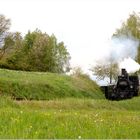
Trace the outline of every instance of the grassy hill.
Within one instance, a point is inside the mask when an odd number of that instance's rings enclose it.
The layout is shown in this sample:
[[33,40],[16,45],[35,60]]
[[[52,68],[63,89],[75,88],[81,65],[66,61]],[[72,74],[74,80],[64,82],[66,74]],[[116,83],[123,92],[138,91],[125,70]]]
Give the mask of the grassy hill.
[[[76,77],[72,77],[68,76],[49,73],[27,72],[18,71],[2,70],[0,68],[0,94],[5,96],[0,96],[0,139],[18,139],[16,138],[23,139],[45,139],[86,139],[140,139],[140,97],[134,97],[133,99],[118,101],[110,101],[105,99],[98,86],[91,80],[84,76]],[[20,101],[11,99],[11,95],[15,98],[36,99],[34,100],[22,100]]]
[[95,82],[83,76],[76,77],[72,77],[58,74],[50,73],[30,72],[16,71],[0,69],[0,94],[2,95],[6,95],[11,96],[14,98],[21,99],[25,99],[46,100],[58,98],[64,98],[68,97],[83,98],[102,99],[104,98],[104,96]]

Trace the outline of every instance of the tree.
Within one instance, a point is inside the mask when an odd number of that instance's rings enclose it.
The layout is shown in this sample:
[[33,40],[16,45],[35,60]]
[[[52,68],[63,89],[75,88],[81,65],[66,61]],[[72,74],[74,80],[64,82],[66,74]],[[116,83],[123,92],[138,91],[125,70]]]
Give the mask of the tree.
[[16,50],[16,49],[21,47],[22,45],[21,44],[22,38],[20,33],[18,32],[13,33],[9,32],[8,32],[4,40],[4,43],[2,47],[1,48],[1,49],[3,53],[2,52],[0,58],[1,58],[5,55],[7,55]]
[[76,66],[76,67],[71,68],[71,72],[70,75],[74,77],[79,78],[88,79],[89,81],[90,77],[87,73],[84,72],[80,66]]
[[11,23],[10,24],[10,19],[5,19],[7,18],[3,15],[0,15],[0,42],[2,42],[5,36],[7,31],[9,30]]
[[79,76],[84,74],[84,73],[81,67],[79,66],[75,66],[77,67],[73,67],[72,70],[72,74],[70,75]]
[[109,78],[109,83],[112,84],[112,82],[114,79],[115,81],[119,72],[118,63],[114,61],[112,57],[108,57],[110,58],[106,59],[106,61],[101,60],[97,61],[97,64],[93,67],[90,69],[96,77],[98,80],[104,80],[105,78]]
[[28,58],[29,64],[32,68],[33,70],[42,71],[46,71],[60,73],[67,72],[65,71],[69,70],[70,65],[69,64],[70,56],[63,42],[57,43],[57,40],[55,36],[53,35],[50,36],[45,33],[43,33],[39,30],[37,30],[33,32],[26,35],[25,38],[27,44],[26,45],[27,47],[25,48],[29,48],[29,54]]
[[[22,50],[24,45],[22,35],[21,37],[21,33],[18,32],[14,33],[10,33],[9,39],[12,40],[8,42],[10,43],[5,43],[5,45],[9,46],[8,49],[7,53],[6,53],[4,58],[7,64],[5,65],[9,66],[10,69],[20,69],[20,68],[23,64],[24,55]],[[22,69],[20,70],[24,70],[26,69]]]
[[[29,31],[25,36],[23,39],[17,39],[15,43],[15,40],[14,43],[15,52],[8,56],[7,61],[6,61],[10,68],[15,69],[25,70],[32,71],[45,71],[58,73],[62,73],[68,71],[70,66],[69,64],[70,56],[63,42],[59,42],[58,44],[56,37],[54,35],[50,36],[48,34],[44,33],[43,34],[40,30],[36,29],[35,31],[31,32]],[[18,47],[19,44],[22,47]]]
[[[122,36],[124,35],[129,37],[131,36],[137,40],[140,40],[140,16],[134,12],[133,13],[129,15],[129,17],[126,21],[122,23],[122,25],[118,30],[117,28],[116,32],[112,35],[116,37]],[[140,43],[139,45],[136,58],[135,58],[138,63],[140,63]]]
[[8,43],[9,39],[9,36],[7,34],[9,33],[7,33],[10,27],[11,23],[10,24],[10,19],[5,19],[7,18],[3,15],[0,15],[0,58],[1,60],[4,55],[6,51],[7,48],[8,50],[8,47],[4,45],[6,40]]

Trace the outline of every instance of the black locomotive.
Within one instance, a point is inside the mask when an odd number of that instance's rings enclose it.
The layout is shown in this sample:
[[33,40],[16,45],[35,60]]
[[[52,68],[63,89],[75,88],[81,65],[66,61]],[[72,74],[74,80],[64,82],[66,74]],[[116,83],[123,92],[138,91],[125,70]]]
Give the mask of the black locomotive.
[[105,96],[106,98],[110,100],[116,100],[127,99],[131,98],[135,96],[138,96],[139,88],[139,79],[137,75],[129,76],[126,70],[124,69],[122,69],[121,74],[122,75],[118,76],[118,79],[116,84],[115,85],[111,85],[100,87],[104,90]]

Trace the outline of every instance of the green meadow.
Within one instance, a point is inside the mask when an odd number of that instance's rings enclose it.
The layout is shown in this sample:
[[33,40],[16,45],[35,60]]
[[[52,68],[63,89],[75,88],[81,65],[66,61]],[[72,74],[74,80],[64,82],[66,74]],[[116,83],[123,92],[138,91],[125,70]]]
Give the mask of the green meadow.
[[129,138],[140,138],[140,98],[134,98],[130,100],[115,102],[109,101],[102,99],[77,99],[71,98],[46,101],[14,101],[6,97],[2,97],[0,100],[0,138],[41,138],[39,139],[48,138],[52,138],[59,139],[57,138],[85,139],[83,138],[90,139],[113,138],[117,139],[122,138],[120,139]]
[[109,101],[104,98],[104,94],[102,93],[97,85],[86,77],[72,77],[63,75],[59,75],[50,73],[26,72],[18,71],[0,70],[0,114],[0,138],[8,139],[25,138],[31,139],[35,138],[41,139],[45,138],[52,139],[116,139],[140,139],[140,97],[136,97],[130,100],[116,101]]

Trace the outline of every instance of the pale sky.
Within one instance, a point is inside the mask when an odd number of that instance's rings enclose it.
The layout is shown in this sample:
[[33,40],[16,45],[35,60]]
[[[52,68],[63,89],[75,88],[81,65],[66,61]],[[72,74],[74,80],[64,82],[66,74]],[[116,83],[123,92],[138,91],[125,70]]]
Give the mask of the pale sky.
[[4,14],[6,17],[11,19],[11,31],[19,31],[24,35],[29,30],[33,31],[37,28],[44,32],[48,33],[49,35],[54,34],[58,40],[64,42],[72,58],[71,61],[72,66],[80,66],[86,71],[94,64],[96,60],[102,57],[107,54],[108,41],[109,41],[111,37],[115,30],[121,26],[122,21],[125,21],[128,17],[133,11],[140,12],[140,0],[0,0],[0,14]]

